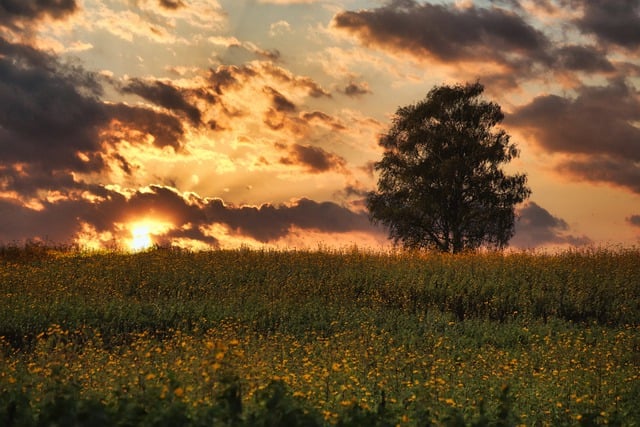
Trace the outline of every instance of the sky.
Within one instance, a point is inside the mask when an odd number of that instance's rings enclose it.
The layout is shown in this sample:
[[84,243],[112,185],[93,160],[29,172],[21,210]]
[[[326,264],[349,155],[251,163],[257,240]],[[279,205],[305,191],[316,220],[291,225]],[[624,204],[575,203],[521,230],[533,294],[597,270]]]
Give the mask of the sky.
[[378,183],[374,163],[383,157],[378,138],[388,129],[396,109],[420,101],[436,85],[479,81],[485,87],[484,98],[500,105],[506,117],[501,125],[520,149],[520,157],[506,167],[510,173],[527,173],[532,196],[516,208],[518,218],[511,248],[540,249],[573,246],[632,246],[640,243],[640,0],[495,0],[489,1],[343,0],[0,0],[0,245],[36,240],[52,244],[76,244],[89,249],[112,248],[138,249],[155,244],[197,249],[251,247],[260,248],[387,247],[387,231],[370,223],[363,200]]

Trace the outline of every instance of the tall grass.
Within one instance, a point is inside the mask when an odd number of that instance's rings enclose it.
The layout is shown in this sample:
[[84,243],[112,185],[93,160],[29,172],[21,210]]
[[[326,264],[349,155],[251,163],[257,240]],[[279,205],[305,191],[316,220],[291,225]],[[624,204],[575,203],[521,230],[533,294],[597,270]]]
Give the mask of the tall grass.
[[0,294],[5,302],[0,306],[0,334],[16,344],[56,323],[68,328],[90,327],[99,329],[104,336],[116,337],[122,333],[152,329],[160,331],[177,327],[189,329],[203,322],[211,324],[226,318],[233,318],[262,332],[276,331],[298,334],[311,330],[330,333],[340,328],[350,328],[362,321],[372,319],[388,328],[401,318],[413,319],[433,311],[450,314],[459,320],[498,321],[547,321],[551,319],[615,326],[640,324],[640,250],[617,250],[572,251],[551,255],[525,253],[507,254],[499,253],[451,255],[414,253],[370,253],[357,250],[346,251],[292,252],[236,250],[193,253],[171,250],[157,250],[138,254],[53,253],[36,257],[6,257],[0,260]]

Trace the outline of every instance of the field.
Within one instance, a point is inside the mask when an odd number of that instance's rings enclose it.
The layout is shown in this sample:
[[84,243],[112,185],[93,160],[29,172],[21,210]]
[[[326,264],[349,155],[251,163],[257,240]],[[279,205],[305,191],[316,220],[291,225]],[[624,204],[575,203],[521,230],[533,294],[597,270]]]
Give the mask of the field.
[[455,255],[398,252],[374,253],[360,250],[276,251],[239,250],[198,252],[158,249],[135,254],[57,251],[37,246],[22,248],[2,247],[0,258],[0,425],[174,426],[307,425],[373,426],[481,425],[640,425],[640,249],[595,249],[556,253],[482,253]]

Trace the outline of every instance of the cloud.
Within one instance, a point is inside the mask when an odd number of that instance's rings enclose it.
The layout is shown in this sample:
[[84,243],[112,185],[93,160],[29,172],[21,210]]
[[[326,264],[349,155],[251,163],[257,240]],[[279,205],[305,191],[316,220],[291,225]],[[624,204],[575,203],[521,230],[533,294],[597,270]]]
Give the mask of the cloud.
[[312,112],[305,112],[301,113],[300,118],[308,124],[320,124],[330,128],[331,130],[336,131],[344,131],[347,129],[345,125],[341,123],[338,119],[327,114],[323,112],[317,110]]
[[608,86],[589,87],[585,86],[578,89],[578,96],[573,99],[556,95],[545,95],[536,97],[528,104],[517,109],[508,118],[509,123],[527,129],[533,133],[538,143],[548,150],[575,153],[598,154],[609,154],[636,160],[640,160],[640,129],[632,124],[640,118],[640,94],[621,80],[611,82]]
[[561,162],[557,168],[559,172],[567,176],[573,176],[575,179],[599,183],[604,183],[625,188],[635,193],[640,194],[640,162],[628,159],[603,155],[597,156],[581,156]]
[[344,233],[352,231],[374,231],[375,227],[371,225],[366,214],[355,213],[346,208],[331,202],[318,202],[307,199],[301,199],[288,205],[282,205],[276,206],[268,204],[257,207],[246,206],[237,208],[225,206],[223,202],[217,199],[206,205],[205,210],[212,220],[223,223],[236,233],[246,236],[265,243],[277,240],[286,236],[290,229],[294,227],[305,230],[311,230],[332,233]]
[[117,136],[114,138],[114,142],[123,139],[133,144],[145,144],[147,140],[147,136],[151,136],[153,145],[159,148],[170,147],[175,151],[179,151],[182,146],[182,142],[185,131],[182,123],[179,119],[172,115],[137,106],[131,106],[124,104],[114,104],[105,107],[113,119],[111,123],[111,128]]
[[258,3],[269,4],[283,5],[300,4],[308,4],[317,3],[322,1],[324,0],[258,0]]
[[297,109],[296,105],[275,89],[267,86],[264,90],[266,94],[267,94],[271,97],[271,101],[274,109],[279,112],[293,112]]
[[0,214],[3,219],[0,223],[0,244],[8,244],[16,242],[21,242],[31,239],[41,239],[41,240],[59,244],[64,243],[70,243],[77,230],[74,225],[73,221],[66,219],[65,214],[71,214],[70,218],[76,218],[71,212],[65,212],[61,209],[37,210],[26,207],[19,203],[6,199],[0,198]]
[[170,10],[176,10],[182,8],[186,6],[183,2],[182,0],[159,0],[159,5],[164,8]]
[[291,93],[296,92],[296,97],[307,96],[314,98],[329,97],[332,95],[311,78],[304,76],[297,76],[285,69],[274,64],[270,61],[253,61],[240,66],[232,65],[221,65],[209,72],[208,79],[214,92],[218,95],[224,95],[226,91],[238,91],[253,84],[270,98],[275,109],[279,111],[293,111],[297,108],[294,102],[283,93],[285,89]]
[[554,216],[545,209],[541,207],[534,202],[527,202],[517,210],[518,218],[515,225],[515,236],[510,240],[510,245],[520,248],[534,248],[545,245],[566,244],[577,246],[585,245],[591,243],[591,240],[585,236],[578,237],[568,234],[569,226],[563,219]]
[[[129,224],[147,218],[171,225],[154,236],[156,242],[196,241],[214,247],[232,235],[250,242],[270,243],[309,232],[315,236],[357,233],[379,236],[364,214],[333,202],[316,202],[332,195],[330,187],[320,189],[321,173],[333,171],[346,174],[343,152],[355,158],[359,153],[355,139],[374,132],[373,120],[348,110],[329,113],[331,93],[313,78],[295,73],[272,61],[254,60],[237,66],[221,65],[207,73],[198,67],[171,80],[153,76],[153,65],[148,62],[145,76],[117,77],[123,70],[118,66],[112,71],[90,72],[76,59],[70,59],[0,38],[0,214],[3,218],[0,235],[3,242],[37,237],[52,242],[88,241],[89,236],[100,242],[124,242],[129,236]],[[99,21],[98,16],[119,20],[121,30],[133,39],[157,24],[182,36],[182,16],[198,2],[131,0],[112,10],[106,2],[88,6],[85,12],[102,38],[114,39],[103,31],[110,21]],[[64,40],[79,23],[75,21],[61,29],[46,27],[47,33]],[[186,188],[208,195],[227,194],[227,200],[242,201],[241,206],[180,191]],[[276,194],[265,192],[271,179],[282,188]],[[299,174],[302,183],[285,183],[291,172]],[[251,186],[260,189],[247,196],[236,189]],[[330,175],[331,185],[344,179],[344,175]],[[159,47],[140,40],[142,50]],[[286,148],[274,149],[276,141],[287,141]],[[249,206],[243,201],[259,199],[262,204]],[[81,57],[103,54],[98,51],[81,53]],[[278,163],[281,157],[286,159],[293,168]],[[33,19],[50,18],[44,11]],[[205,33],[201,39],[205,44],[210,33]],[[327,149],[327,142],[341,154]],[[349,133],[343,123],[350,123]],[[181,6],[173,10],[170,3]]]
[[261,48],[252,42],[246,41],[241,41],[235,37],[215,36],[210,36],[207,41],[214,44],[225,47],[227,51],[225,55],[224,62],[242,62],[239,58],[246,57],[248,53],[250,57],[256,57],[271,61],[278,61],[280,58],[280,52],[276,49],[267,50]]
[[21,162],[34,165],[47,171],[68,166],[83,170],[86,165],[76,157],[76,152],[96,152],[100,149],[99,130],[108,121],[108,115],[97,97],[103,92],[96,76],[79,69],[62,65],[52,56],[20,44],[11,44],[0,37],[0,146],[3,154],[0,164]]
[[[187,44],[189,40],[176,38],[175,24],[173,15],[180,10],[173,10],[170,11],[165,8],[159,8],[155,1],[152,7],[146,6],[146,1],[137,0],[135,1],[126,2],[128,7],[123,10],[117,10],[101,7],[93,19],[93,23],[96,27],[124,40],[131,42],[135,39],[147,39],[156,43],[163,44],[170,44],[180,41]],[[166,12],[162,15],[157,13],[159,11]]]
[[281,82],[306,91],[308,95],[314,98],[331,97],[330,93],[321,87],[321,85],[316,82],[311,78],[306,76],[296,76],[289,71],[281,67],[277,66],[271,62],[264,61],[257,64],[252,64],[257,73],[264,73]]
[[564,69],[571,71],[598,72],[612,72],[616,69],[607,58],[605,53],[591,46],[570,45],[559,48],[556,52],[557,64]]
[[[556,81],[567,85],[579,82],[581,72],[586,77],[594,74],[626,76],[638,72],[631,61],[623,56],[613,56],[607,46],[600,43],[580,44],[575,42],[576,38],[560,37],[554,28],[562,24],[562,32],[578,32],[576,28],[566,23],[578,24],[575,8],[578,0],[535,2],[520,2],[508,0],[492,0],[489,7],[479,7],[476,2],[449,2],[442,4],[412,0],[388,0],[386,5],[376,8],[338,12],[331,22],[332,28],[355,37],[363,45],[394,54],[403,53],[428,64],[436,71],[444,67],[445,78],[466,79],[480,79],[492,90],[520,90],[523,82],[553,75]],[[591,10],[591,6],[585,6],[585,10]],[[631,20],[640,20],[639,15]]]
[[602,41],[630,49],[637,49],[640,45],[640,3],[636,0],[622,0],[618,1],[604,0],[581,0],[584,11],[583,16],[577,20],[576,25],[584,32],[594,34]]
[[309,77],[296,75],[284,68],[276,65],[269,61],[251,61],[240,66],[230,65],[221,65],[210,71],[207,77],[208,87],[198,88],[198,94],[207,93],[208,111],[204,112],[206,116],[212,118],[207,123],[216,124],[211,128],[220,130],[234,128],[241,123],[247,123],[258,117],[262,118],[261,126],[266,125],[269,130],[279,132],[286,131],[291,133],[292,138],[304,136],[311,122],[324,124],[336,130],[341,127],[338,121],[317,110],[311,113],[299,111],[310,99],[330,98],[331,94]]
[[281,35],[288,34],[292,32],[291,26],[288,22],[284,20],[280,20],[270,25],[269,35],[272,37],[277,37],[275,36]]
[[335,154],[329,152],[319,147],[298,144],[294,144],[289,151],[289,156],[280,158],[280,163],[287,165],[299,165],[305,167],[309,173],[318,173],[327,172],[331,170],[340,171],[344,169],[346,165],[346,160]]
[[264,243],[273,243],[287,236],[294,229],[326,233],[342,233],[357,232],[380,233],[379,229],[371,225],[366,214],[354,212],[333,202],[318,202],[305,198],[286,204],[277,205],[265,204],[258,206],[235,206],[226,204],[220,199],[203,198],[191,193],[182,194],[170,187],[153,185],[142,189],[122,193],[113,189],[95,188],[91,198],[83,197],[44,203],[41,209],[37,210],[0,198],[0,214],[3,218],[0,229],[4,244],[36,237],[54,243],[70,243],[89,229],[96,235],[105,234],[112,236],[121,244],[131,237],[126,225],[143,220],[160,221],[169,225],[165,231],[154,236],[155,243],[170,244],[181,239],[193,240],[215,248],[220,240],[209,231],[215,225],[222,226],[228,234]]
[[620,80],[615,80],[604,86],[583,86],[578,88],[576,98],[570,98],[557,95],[545,95],[534,98],[530,103],[516,109],[505,119],[505,124],[520,128],[536,142],[539,147],[549,152],[571,154],[572,158],[561,163],[559,169],[581,179],[609,183],[629,188],[635,192],[639,192],[638,179],[640,175],[640,127],[636,126],[640,118],[640,93]]
[[16,21],[33,21],[41,19],[48,16],[54,19],[62,19],[75,12],[79,8],[75,0],[0,0],[0,26],[6,26],[13,27]]
[[640,227],[640,215],[631,215],[630,217],[626,218],[627,222],[632,225],[638,227]]
[[138,95],[145,99],[170,110],[184,115],[195,125],[199,125],[201,121],[201,113],[198,108],[187,101],[187,91],[165,82],[159,81],[144,81],[135,78],[128,81],[120,90],[125,93],[133,93]]
[[408,0],[394,0],[385,6],[376,9],[341,12],[334,16],[332,25],[357,37],[363,44],[380,48],[393,52],[401,51],[420,58],[432,58],[442,61],[484,61],[491,60],[510,67],[519,67],[521,63],[533,60],[548,60],[547,50],[549,43],[543,34],[524,21],[520,16],[501,8],[480,8],[473,6],[466,8],[459,8],[454,5],[439,5]]
[[[154,110],[140,106],[131,106],[121,103],[110,103],[102,100],[106,80],[76,64],[63,63],[57,57],[23,44],[11,43],[0,37],[0,152],[0,169],[4,170],[4,178],[0,183],[0,191],[19,191],[21,196],[30,197],[39,190],[70,191],[77,189],[79,184],[73,174],[88,174],[105,172],[111,157],[126,172],[131,173],[131,168],[124,157],[107,149],[125,139],[132,145],[144,145],[151,139],[156,148],[171,147],[176,151],[182,147],[184,129],[180,120],[172,114]],[[150,98],[156,93],[142,86],[132,88]],[[162,98],[160,93],[158,101],[170,107],[171,97]],[[192,113],[185,105],[177,104],[176,108]]]
[[372,93],[369,86],[366,82],[355,82],[351,81],[347,86],[346,85],[342,91],[345,95],[352,97],[357,97],[368,94]]
[[215,91],[219,95],[221,95],[225,89],[232,87],[239,87],[242,79],[256,76],[258,73],[253,68],[248,66],[220,65],[214,70],[212,69],[209,74],[208,79],[212,85]]

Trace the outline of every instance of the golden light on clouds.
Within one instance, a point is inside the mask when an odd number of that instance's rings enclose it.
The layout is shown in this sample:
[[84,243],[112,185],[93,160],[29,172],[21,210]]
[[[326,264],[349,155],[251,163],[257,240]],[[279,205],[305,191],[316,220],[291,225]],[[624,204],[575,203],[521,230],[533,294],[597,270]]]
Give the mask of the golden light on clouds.
[[465,0],[348,1],[290,0],[90,1],[70,0],[63,2],[27,2],[32,6],[0,14],[0,67],[3,71],[0,105],[0,244],[31,239],[98,249],[141,250],[157,244],[199,249],[245,246],[314,247],[317,242],[340,246],[353,243],[377,248],[385,233],[368,223],[363,199],[377,184],[373,164],[382,157],[378,137],[388,129],[397,108],[420,100],[434,85],[480,80],[489,99],[501,105],[505,114],[504,128],[523,151],[513,168],[528,175],[535,204],[522,206],[514,240],[532,247],[585,242],[635,244],[640,240],[640,224],[629,219],[639,217],[640,178],[640,64],[638,57],[640,17],[631,1],[609,9],[604,2],[577,0],[570,5],[565,2],[473,2]]

